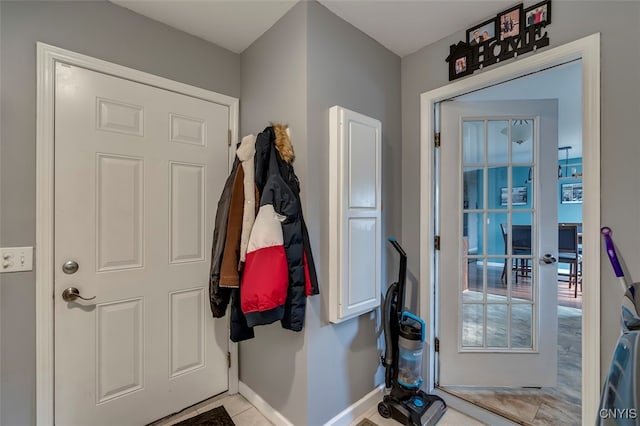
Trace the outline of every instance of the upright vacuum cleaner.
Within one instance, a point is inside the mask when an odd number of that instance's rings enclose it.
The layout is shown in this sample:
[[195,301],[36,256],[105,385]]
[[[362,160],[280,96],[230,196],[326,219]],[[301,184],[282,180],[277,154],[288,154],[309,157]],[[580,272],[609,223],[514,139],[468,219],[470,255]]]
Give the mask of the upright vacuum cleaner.
[[640,371],[638,363],[640,359],[640,282],[630,283],[625,277],[615,249],[611,235],[612,231],[609,227],[603,227],[601,231],[609,258],[615,273],[624,291],[621,309],[621,334],[618,340],[608,374],[603,387],[598,415],[598,425],[640,425]]
[[385,368],[385,386],[389,392],[378,405],[378,413],[385,418],[392,418],[404,425],[411,426],[435,425],[446,411],[446,404],[440,397],[428,394],[419,388],[422,383],[421,370],[426,325],[424,321],[409,311],[404,311],[404,297],[406,281],[406,273],[407,255],[395,238],[389,238],[389,241],[400,255],[399,280],[389,286],[382,307],[383,323],[385,339],[385,354],[380,358]]

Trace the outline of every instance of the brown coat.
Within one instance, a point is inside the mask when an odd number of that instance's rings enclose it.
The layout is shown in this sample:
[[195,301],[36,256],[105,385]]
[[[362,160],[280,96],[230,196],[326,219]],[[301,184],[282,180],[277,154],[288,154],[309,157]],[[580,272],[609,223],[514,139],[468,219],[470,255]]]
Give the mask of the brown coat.
[[221,268],[220,277],[220,287],[239,287],[240,281],[239,273],[240,245],[243,221],[244,195],[244,173],[242,167],[238,167],[236,175],[234,179],[231,198],[227,226],[227,230]]

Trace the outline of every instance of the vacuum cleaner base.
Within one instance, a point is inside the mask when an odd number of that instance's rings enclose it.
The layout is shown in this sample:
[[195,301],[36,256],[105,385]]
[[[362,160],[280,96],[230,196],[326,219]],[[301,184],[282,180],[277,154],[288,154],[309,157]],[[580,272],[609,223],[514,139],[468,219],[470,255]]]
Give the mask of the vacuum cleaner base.
[[381,416],[387,418],[392,418],[404,425],[417,426],[430,426],[435,425],[444,414],[446,410],[446,404],[440,397],[428,394],[420,390],[406,399],[401,399],[392,395],[385,395],[382,402],[378,403],[378,411]]

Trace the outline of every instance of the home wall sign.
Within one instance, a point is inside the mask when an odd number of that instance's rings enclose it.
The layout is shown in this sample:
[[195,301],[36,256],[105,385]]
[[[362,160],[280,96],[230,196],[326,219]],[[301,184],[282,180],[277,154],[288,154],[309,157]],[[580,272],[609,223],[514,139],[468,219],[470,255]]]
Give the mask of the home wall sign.
[[549,45],[550,41],[545,27],[551,23],[551,0],[546,0],[524,9],[522,3],[500,13],[495,17],[470,28],[466,32],[466,40],[450,46],[450,53],[446,60],[449,64],[449,81],[454,80],[471,74],[479,69]]

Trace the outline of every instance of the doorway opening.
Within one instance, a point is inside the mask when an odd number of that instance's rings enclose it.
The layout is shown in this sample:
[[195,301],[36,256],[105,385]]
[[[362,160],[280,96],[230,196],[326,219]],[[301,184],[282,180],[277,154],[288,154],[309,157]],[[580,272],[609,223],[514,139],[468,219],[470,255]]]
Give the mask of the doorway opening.
[[[459,309],[461,317],[456,331],[442,315],[437,332],[441,346],[439,361],[439,389],[518,423],[535,424],[556,422],[581,424],[582,253],[580,238],[582,233],[582,78],[579,60],[454,98],[454,104],[468,107],[475,105],[474,112],[486,114],[496,102],[508,105],[507,109],[515,113],[518,99],[533,106],[537,99],[557,99],[557,136],[545,134],[534,116],[520,116],[509,121],[494,115],[484,121],[477,118],[462,121],[460,140],[463,169],[459,171],[462,181],[461,235],[462,251],[455,259],[462,264],[459,306],[446,295],[448,289],[440,289],[439,310]],[[453,378],[444,374],[452,368],[451,363],[474,359],[473,351],[485,353],[489,366],[495,365],[495,373],[489,373],[492,367],[475,369],[477,379]],[[546,334],[551,335],[553,356],[545,358],[540,367],[529,361],[525,352],[528,348],[541,355]],[[520,378],[522,371],[505,372],[510,367],[504,353],[509,351],[515,352],[515,370],[526,370],[530,378]],[[457,340],[462,357],[447,355],[443,341]],[[451,120],[451,107],[445,104],[440,110],[441,123]],[[440,286],[451,284],[451,272],[448,268],[438,281]],[[537,261],[548,252],[558,261],[547,265]],[[556,240],[551,251],[540,238],[544,235]],[[440,170],[452,170],[444,161],[446,156],[441,149]],[[441,240],[445,239],[445,217],[440,222]],[[555,380],[543,383],[551,368]],[[444,182],[436,182],[440,194],[444,194]],[[553,151],[552,155],[539,155],[543,148]],[[441,126],[441,137],[450,140]],[[441,251],[441,259],[452,254]],[[544,292],[554,292],[550,296],[545,299]]]
[[[88,423],[77,418],[93,418],[92,424],[123,418],[142,424],[226,390],[230,395],[238,391],[237,344],[228,340],[228,324],[205,317],[206,299],[202,281],[208,269],[202,236],[214,234],[204,221],[210,209],[204,201],[220,191],[235,152],[227,148],[227,139],[237,137],[237,99],[38,42],[37,46],[38,106],[37,134],[36,239],[35,257],[40,261],[36,273],[36,424],[70,423],[60,416],[75,416],[75,423]],[[75,279],[91,298],[67,302],[59,296],[71,279],[61,266],[66,258],[83,265]],[[159,287],[160,279],[139,275],[131,283],[145,283],[147,288],[132,287],[122,274],[142,274],[153,269],[168,284],[178,283],[186,288]],[[153,324],[169,324],[168,333],[156,333],[146,326],[150,311],[164,316]],[[64,254],[59,242],[81,236],[89,238]],[[187,196],[187,205],[200,205],[194,215],[184,214],[177,206]],[[157,229],[179,230],[184,223],[194,236],[185,239],[186,232],[161,232]],[[120,274],[117,287],[105,284],[110,274]],[[65,180],[86,187],[61,186],[60,172],[66,172]],[[73,223],[58,219],[73,214],[83,218]],[[217,388],[213,389],[208,365],[213,365]],[[82,150],[71,147],[85,133]],[[57,232],[63,223],[71,224],[70,232]],[[77,196],[76,202],[61,198],[60,194]],[[137,409],[155,404],[157,411]],[[65,144],[75,157],[60,151]],[[191,149],[190,158],[177,157]],[[162,272],[180,266],[180,272]],[[166,205],[169,209],[156,209],[153,205]],[[205,266],[204,273],[190,271]],[[165,211],[165,219],[160,219],[159,210]],[[170,278],[177,273],[181,279]]]

